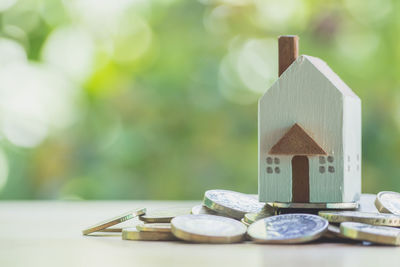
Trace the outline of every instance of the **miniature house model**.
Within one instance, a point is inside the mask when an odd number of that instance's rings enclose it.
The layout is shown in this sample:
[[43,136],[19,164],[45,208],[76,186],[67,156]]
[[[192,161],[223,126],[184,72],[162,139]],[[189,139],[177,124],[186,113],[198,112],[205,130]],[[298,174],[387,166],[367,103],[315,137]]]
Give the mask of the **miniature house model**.
[[266,92],[259,101],[258,135],[259,139],[259,200],[263,202],[335,203],[353,202],[358,201],[361,191],[361,102],[359,98],[321,59],[304,55],[297,57],[298,51],[298,36],[280,36],[279,41],[279,78]]

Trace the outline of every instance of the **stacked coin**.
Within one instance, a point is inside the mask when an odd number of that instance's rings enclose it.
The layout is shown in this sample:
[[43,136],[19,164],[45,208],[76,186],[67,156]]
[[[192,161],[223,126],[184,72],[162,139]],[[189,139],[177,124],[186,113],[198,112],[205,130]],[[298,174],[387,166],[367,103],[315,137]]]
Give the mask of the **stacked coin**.
[[[340,233],[335,228],[328,236],[332,237],[364,241],[389,245],[400,245],[400,230],[393,227],[400,227],[400,194],[395,192],[385,192],[387,191],[378,193],[379,195],[363,194],[360,199],[360,206],[359,211],[320,211],[319,215],[332,223],[340,224]],[[371,204],[375,204],[376,208]]]
[[169,207],[171,208],[157,209],[151,209],[147,212],[139,217],[139,218],[143,223],[136,225],[136,228],[131,228],[123,229],[122,234],[122,238],[125,240],[148,241],[170,241],[178,239],[172,234],[170,221],[175,217],[185,214],[189,214],[191,209],[184,207]]
[[[242,242],[248,238],[257,243],[276,243],[289,244],[309,242],[324,236],[327,240],[350,241],[354,242],[365,241],[390,245],[400,245],[400,230],[393,227],[400,227],[400,194],[395,192],[381,192],[377,195],[367,194],[362,194],[359,202],[345,203],[260,203],[257,196],[226,190],[210,190],[205,192],[203,203],[190,208],[175,208],[153,209],[137,209],[102,222],[83,230],[84,236],[96,232],[122,232],[123,240],[152,241],[165,241],[180,240],[199,243],[231,243]],[[116,226],[117,224],[138,217],[141,222],[133,227]],[[358,207],[357,211],[351,210]]]

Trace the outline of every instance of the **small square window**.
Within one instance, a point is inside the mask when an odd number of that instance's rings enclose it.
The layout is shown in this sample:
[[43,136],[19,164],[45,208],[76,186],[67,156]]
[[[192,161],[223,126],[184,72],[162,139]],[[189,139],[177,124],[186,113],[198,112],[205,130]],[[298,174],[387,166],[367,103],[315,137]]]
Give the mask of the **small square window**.
[[334,157],[332,156],[328,156],[327,158],[328,162],[332,163],[333,161],[334,163]]
[[276,157],[274,159],[274,163],[278,165],[279,163],[280,165],[280,159]]
[[319,169],[320,174],[321,173],[325,173],[325,167],[324,166],[320,166]]
[[269,164],[272,164],[273,163],[273,159],[271,157],[267,157],[266,161],[268,165]]
[[335,171],[335,170],[334,166],[330,166],[329,165],[328,170],[330,173],[334,173]]
[[321,164],[325,164],[326,163],[325,158],[324,156],[320,156],[319,159],[319,163]]
[[273,174],[273,169],[271,167],[267,167],[267,173],[271,174],[272,172]]
[[280,172],[280,168],[279,167],[275,167],[275,173],[279,174]]

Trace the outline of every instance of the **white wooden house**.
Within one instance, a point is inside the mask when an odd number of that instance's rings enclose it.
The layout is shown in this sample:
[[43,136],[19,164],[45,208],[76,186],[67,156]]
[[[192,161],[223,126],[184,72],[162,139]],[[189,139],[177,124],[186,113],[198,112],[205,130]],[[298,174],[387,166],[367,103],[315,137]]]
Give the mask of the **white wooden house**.
[[[281,202],[322,203],[331,202],[340,203],[358,201],[361,191],[361,102],[359,98],[328,66],[323,60],[314,57],[303,55],[299,57],[295,56],[283,68],[282,73],[278,79],[265,93],[259,101],[258,135],[259,139],[259,199],[263,202]],[[280,42],[280,60],[284,61],[288,51],[282,48]]]

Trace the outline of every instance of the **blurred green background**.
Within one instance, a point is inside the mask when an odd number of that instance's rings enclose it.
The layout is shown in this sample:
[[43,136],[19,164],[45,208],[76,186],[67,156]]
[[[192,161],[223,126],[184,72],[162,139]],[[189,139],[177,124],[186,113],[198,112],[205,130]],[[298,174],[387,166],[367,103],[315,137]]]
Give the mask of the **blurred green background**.
[[277,78],[277,35],[297,33],[300,37],[300,53],[322,57],[363,100],[363,192],[375,193],[381,190],[400,190],[400,1],[378,0],[309,1],[303,0],[203,0],[197,1],[167,0],[0,0],[0,199],[201,199],[204,190],[214,188],[230,189],[248,193],[257,193],[257,100]]

